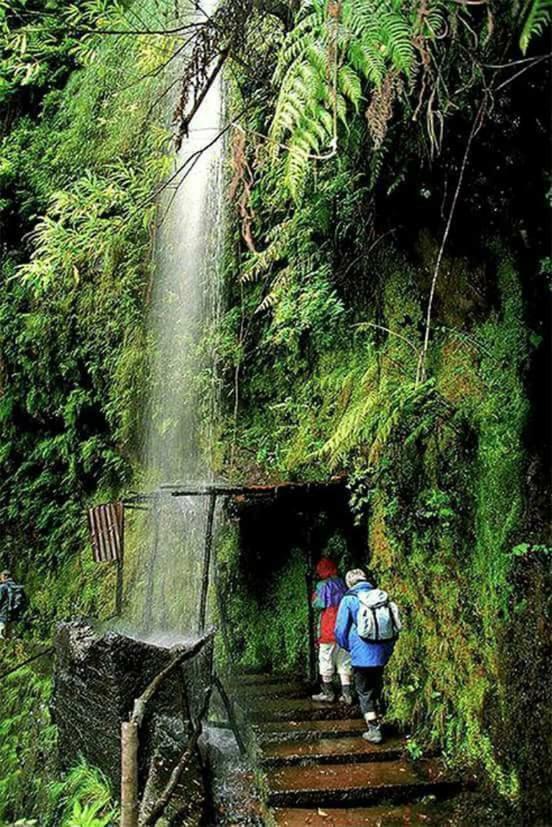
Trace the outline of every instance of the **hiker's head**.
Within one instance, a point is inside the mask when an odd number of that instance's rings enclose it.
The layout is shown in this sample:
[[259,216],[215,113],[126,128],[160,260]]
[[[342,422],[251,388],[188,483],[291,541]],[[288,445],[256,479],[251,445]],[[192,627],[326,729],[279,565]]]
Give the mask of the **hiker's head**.
[[348,571],[345,577],[346,584],[348,588],[352,588],[359,583],[367,581],[367,577],[365,572],[361,569],[355,569]]
[[9,570],[3,570],[0,576],[0,581],[5,582],[11,579],[11,574]]
[[316,573],[319,578],[324,579],[337,576],[338,572],[337,566],[334,561],[326,557],[322,557],[319,561],[316,566]]

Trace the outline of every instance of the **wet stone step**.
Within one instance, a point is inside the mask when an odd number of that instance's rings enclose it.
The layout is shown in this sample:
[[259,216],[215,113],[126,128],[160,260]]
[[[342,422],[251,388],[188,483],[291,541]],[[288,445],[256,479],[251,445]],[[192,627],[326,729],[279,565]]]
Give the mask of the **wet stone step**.
[[254,673],[246,673],[244,674],[227,676],[222,682],[230,687],[260,686],[264,684],[283,684],[301,680],[300,676],[293,674]]
[[374,761],[386,761],[395,760],[401,757],[404,751],[404,740],[398,737],[389,738],[382,745],[373,745],[358,736],[343,738],[323,738],[315,741],[297,742],[289,742],[266,744],[262,749],[262,760],[265,767],[285,766],[330,763],[350,764]]
[[269,790],[269,803],[276,807],[327,807],[345,805],[361,805],[376,802],[389,802],[396,803],[413,800],[429,794],[446,795],[459,789],[459,782],[446,774],[441,763],[433,758],[412,764],[406,760],[342,765],[336,764],[303,767],[293,766],[270,771],[266,776]]
[[366,724],[361,717],[338,720],[320,720],[269,722],[260,723],[255,726],[255,732],[260,743],[265,744],[270,742],[307,741],[315,741],[322,738],[329,739],[351,736],[360,736],[366,729]]
[[230,685],[229,688],[234,698],[244,703],[258,703],[262,700],[281,698],[305,698],[308,694],[308,688],[304,682],[296,681],[287,682],[259,683],[247,684],[243,686],[235,685]]
[[282,699],[270,700],[259,698],[249,706],[250,714],[254,722],[317,720],[339,720],[350,718],[359,714],[358,706],[350,706],[340,703],[317,703],[307,698],[299,699]]
[[399,806],[381,805],[363,808],[315,808],[311,809],[297,808],[277,808],[272,811],[274,822],[279,827],[364,827],[399,827],[419,825],[444,825],[453,824],[442,811],[435,809],[432,805],[418,804],[408,804]]

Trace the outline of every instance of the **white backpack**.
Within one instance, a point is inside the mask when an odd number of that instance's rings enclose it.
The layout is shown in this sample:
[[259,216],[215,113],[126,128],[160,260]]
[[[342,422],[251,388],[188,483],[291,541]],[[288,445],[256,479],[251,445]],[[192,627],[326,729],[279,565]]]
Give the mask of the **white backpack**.
[[356,593],[359,601],[359,608],[357,618],[357,630],[359,637],[366,641],[373,642],[396,640],[402,627],[397,605],[389,599],[389,595],[383,590],[374,588],[369,590],[363,590]]

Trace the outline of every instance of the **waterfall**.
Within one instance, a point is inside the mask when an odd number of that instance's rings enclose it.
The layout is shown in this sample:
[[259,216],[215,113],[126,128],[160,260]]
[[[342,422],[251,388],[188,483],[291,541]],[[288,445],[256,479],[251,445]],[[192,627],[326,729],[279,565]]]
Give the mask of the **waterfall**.
[[[191,122],[189,133],[174,159],[174,176],[165,190],[159,204],[159,223],[155,244],[155,272],[151,298],[150,329],[153,356],[152,363],[149,415],[144,442],[144,463],[148,485],[156,494],[140,565],[142,625],[146,632],[186,634],[196,630],[203,557],[207,503],[204,497],[174,498],[163,485],[183,481],[204,484],[210,480],[207,424],[212,418],[213,359],[207,343],[208,335],[217,317],[220,292],[219,264],[222,233],[222,139],[215,140],[221,129],[222,113],[222,84],[217,77]],[[215,10],[218,0],[206,0],[193,16],[199,20]]]

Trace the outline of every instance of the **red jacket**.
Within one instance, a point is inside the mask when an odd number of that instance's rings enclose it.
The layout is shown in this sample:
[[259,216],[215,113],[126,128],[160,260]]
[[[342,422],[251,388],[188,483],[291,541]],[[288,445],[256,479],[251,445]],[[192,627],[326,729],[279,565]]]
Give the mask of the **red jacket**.
[[336,642],[335,633],[335,625],[340,601],[346,590],[345,582],[338,576],[336,564],[327,558],[322,558],[317,565],[316,572],[321,579],[317,582],[312,598],[312,605],[317,609],[321,610],[318,643],[330,644]]

